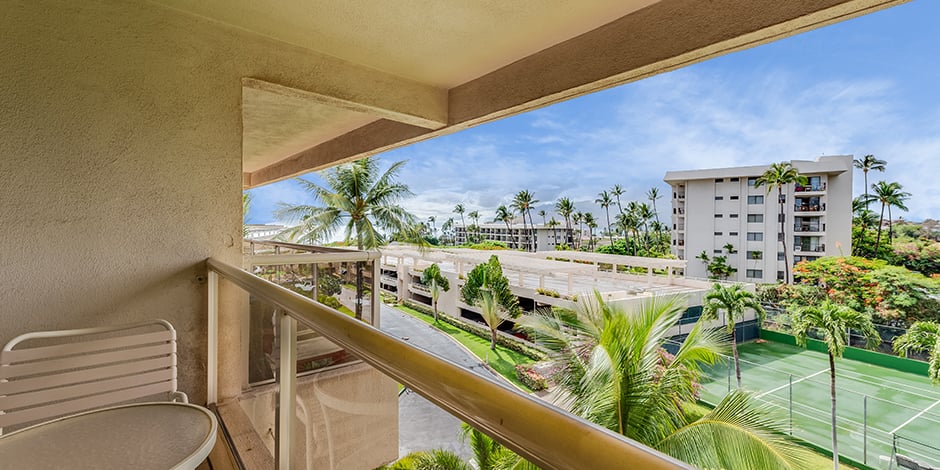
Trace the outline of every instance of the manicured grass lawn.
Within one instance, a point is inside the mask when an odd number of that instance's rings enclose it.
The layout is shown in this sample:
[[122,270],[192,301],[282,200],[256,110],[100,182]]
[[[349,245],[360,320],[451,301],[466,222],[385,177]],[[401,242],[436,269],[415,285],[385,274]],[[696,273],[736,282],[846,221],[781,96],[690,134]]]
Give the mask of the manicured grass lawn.
[[519,387],[528,392],[532,391],[515,376],[515,364],[528,364],[534,361],[522,354],[497,345],[496,351],[489,350],[490,340],[482,338],[443,322],[434,323],[433,317],[408,307],[399,305],[394,307],[433,326],[449,335],[472,352],[476,356],[487,363],[501,375]]

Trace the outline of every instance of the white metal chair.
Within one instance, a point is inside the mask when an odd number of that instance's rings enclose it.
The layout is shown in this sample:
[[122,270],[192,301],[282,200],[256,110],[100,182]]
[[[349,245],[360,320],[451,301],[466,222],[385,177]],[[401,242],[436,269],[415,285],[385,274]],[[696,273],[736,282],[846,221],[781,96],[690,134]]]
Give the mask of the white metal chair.
[[[177,361],[176,332],[169,322],[162,320],[118,326],[27,333],[14,338],[0,350],[0,435],[4,427],[15,426],[165,393],[169,400],[188,402],[188,397],[177,389]],[[31,347],[22,347],[25,342],[41,343]]]

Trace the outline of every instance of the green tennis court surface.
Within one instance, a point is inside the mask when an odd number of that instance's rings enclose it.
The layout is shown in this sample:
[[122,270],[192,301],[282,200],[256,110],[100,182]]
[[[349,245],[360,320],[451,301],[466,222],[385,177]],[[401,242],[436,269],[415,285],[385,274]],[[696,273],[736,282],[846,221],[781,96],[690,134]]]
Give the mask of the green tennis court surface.
[[[888,460],[895,444],[899,453],[935,467],[940,467],[940,387],[933,387],[926,377],[842,358],[836,360],[838,446],[839,454],[876,468],[888,468]],[[828,355],[780,343],[746,343],[739,346],[743,388],[753,392],[755,396],[780,409],[792,427],[793,435],[826,449],[831,449],[831,411]],[[736,387],[731,359],[708,370],[702,380],[701,398],[708,403],[717,403],[729,392],[729,386]]]

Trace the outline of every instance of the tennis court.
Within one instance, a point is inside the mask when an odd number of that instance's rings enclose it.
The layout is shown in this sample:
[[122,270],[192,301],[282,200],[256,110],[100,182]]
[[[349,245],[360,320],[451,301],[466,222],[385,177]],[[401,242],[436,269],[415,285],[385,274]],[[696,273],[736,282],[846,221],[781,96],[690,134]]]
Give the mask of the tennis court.
[[[888,461],[896,445],[898,453],[940,468],[940,387],[933,387],[926,377],[842,358],[836,360],[837,390],[838,442],[840,454],[875,468],[888,468]],[[831,449],[831,411],[828,355],[781,343],[765,342],[739,345],[743,388],[753,392],[755,396],[779,408],[788,419],[790,428],[783,430],[825,449]],[[701,399],[714,404],[721,400],[735,384],[733,365],[730,359],[706,371],[702,384]]]

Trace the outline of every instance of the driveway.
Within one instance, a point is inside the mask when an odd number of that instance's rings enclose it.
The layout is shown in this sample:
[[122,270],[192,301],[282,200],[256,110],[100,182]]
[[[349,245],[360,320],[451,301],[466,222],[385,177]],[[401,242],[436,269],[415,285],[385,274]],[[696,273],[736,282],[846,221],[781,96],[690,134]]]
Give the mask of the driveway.
[[[452,451],[465,458],[471,457],[470,448],[459,439],[461,421],[410,390],[406,390],[399,398],[399,456],[418,450],[443,449]],[[441,331],[396,309],[383,304],[381,312],[381,330],[403,339],[417,347],[431,352],[479,374],[493,377],[495,374],[485,367],[482,362]]]

